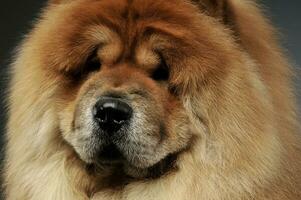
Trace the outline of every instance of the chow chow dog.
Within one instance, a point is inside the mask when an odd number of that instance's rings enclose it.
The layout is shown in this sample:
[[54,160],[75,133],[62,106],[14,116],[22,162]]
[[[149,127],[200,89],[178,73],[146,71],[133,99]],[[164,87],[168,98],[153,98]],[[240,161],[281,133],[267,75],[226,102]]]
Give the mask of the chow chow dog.
[[277,43],[277,35],[257,4],[248,0],[56,0],[48,2],[35,26],[20,46],[12,70],[12,75],[8,100],[9,116],[7,132],[6,159],[4,173],[6,199],[13,200],[207,200],[301,200],[301,146],[289,64]]

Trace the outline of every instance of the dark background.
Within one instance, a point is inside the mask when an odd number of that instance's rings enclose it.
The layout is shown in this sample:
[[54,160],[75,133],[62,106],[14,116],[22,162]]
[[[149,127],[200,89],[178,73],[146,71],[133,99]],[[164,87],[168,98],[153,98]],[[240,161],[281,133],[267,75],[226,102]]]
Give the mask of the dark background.
[[[5,88],[7,84],[8,76],[8,65],[10,62],[15,47],[20,41],[24,35],[24,34],[28,32],[35,19],[38,15],[40,9],[45,3],[45,1],[39,0],[25,0],[21,1],[1,0],[0,7],[0,135],[2,137],[6,119],[5,112]],[[301,83],[300,74],[301,57],[299,52],[301,51],[301,0],[262,0],[261,3],[281,34],[281,38],[283,45],[288,51],[287,53],[295,67],[297,74],[296,81],[297,94],[299,98],[299,102],[301,103]],[[24,94],[24,98],[26,98],[26,94]]]

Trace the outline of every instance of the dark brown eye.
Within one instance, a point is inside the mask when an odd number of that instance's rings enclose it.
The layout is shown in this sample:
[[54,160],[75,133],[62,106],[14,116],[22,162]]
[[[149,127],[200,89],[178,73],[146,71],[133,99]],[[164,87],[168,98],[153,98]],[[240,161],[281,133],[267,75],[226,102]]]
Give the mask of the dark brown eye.
[[101,67],[101,63],[100,60],[97,55],[97,50],[95,50],[88,58],[86,62],[83,67],[82,72],[83,73],[87,73],[85,74],[92,72],[99,71]]
[[174,95],[178,96],[179,95],[179,91],[177,87],[174,85],[170,85],[168,88],[169,92]]
[[92,58],[94,59],[88,61],[85,65],[83,71],[83,73],[87,74],[92,72],[99,71],[101,67],[101,63],[99,59],[95,58]]
[[85,62],[81,63],[83,64],[75,70],[70,71],[67,75],[69,77],[74,81],[79,81],[83,79],[88,75],[93,72],[99,71],[101,68],[101,62],[97,55],[97,50],[95,50],[89,55]]
[[169,69],[166,63],[166,62],[162,56],[160,56],[160,59],[161,61],[159,65],[153,72],[151,77],[153,77],[151,78],[157,81],[167,81],[169,78]]

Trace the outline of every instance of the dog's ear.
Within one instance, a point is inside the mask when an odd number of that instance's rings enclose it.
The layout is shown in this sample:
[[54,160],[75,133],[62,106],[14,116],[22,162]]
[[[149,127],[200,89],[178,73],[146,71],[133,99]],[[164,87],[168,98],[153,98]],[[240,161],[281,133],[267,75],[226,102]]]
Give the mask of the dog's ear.
[[195,4],[204,12],[210,16],[217,18],[221,20],[226,24],[228,24],[231,20],[232,16],[231,11],[230,4],[228,0],[190,0]]

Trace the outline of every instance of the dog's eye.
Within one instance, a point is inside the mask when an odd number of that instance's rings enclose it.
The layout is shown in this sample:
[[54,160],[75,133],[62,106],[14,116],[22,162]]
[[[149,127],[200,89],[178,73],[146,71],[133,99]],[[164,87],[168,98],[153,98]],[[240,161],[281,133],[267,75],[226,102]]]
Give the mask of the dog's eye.
[[101,67],[101,62],[97,55],[97,51],[95,50],[88,58],[86,62],[83,67],[83,73],[87,73],[85,74],[92,72],[99,71]]
[[153,79],[157,81],[167,81],[169,78],[169,70],[165,60],[162,58],[161,57],[161,61],[157,68],[153,71],[152,76],[151,75],[152,79]]
[[101,63],[99,59],[98,58],[94,58],[92,59],[87,61],[87,62],[84,67],[84,70],[82,70],[86,73],[95,72],[95,71],[99,71],[101,67]]
[[170,85],[168,88],[169,92],[174,95],[178,96],[179,95],[179,91],[177,87],[174,85]]
[[97,56],[97,51],[94,51],[78,69],[71,71],[68,73],[67,74],[68,77],[72,78],[72,80],[77,81],[79,81],[83,79],[88,75],[93,72],[99,71],[101,69],[101,65],[102,65],[100,60]]

